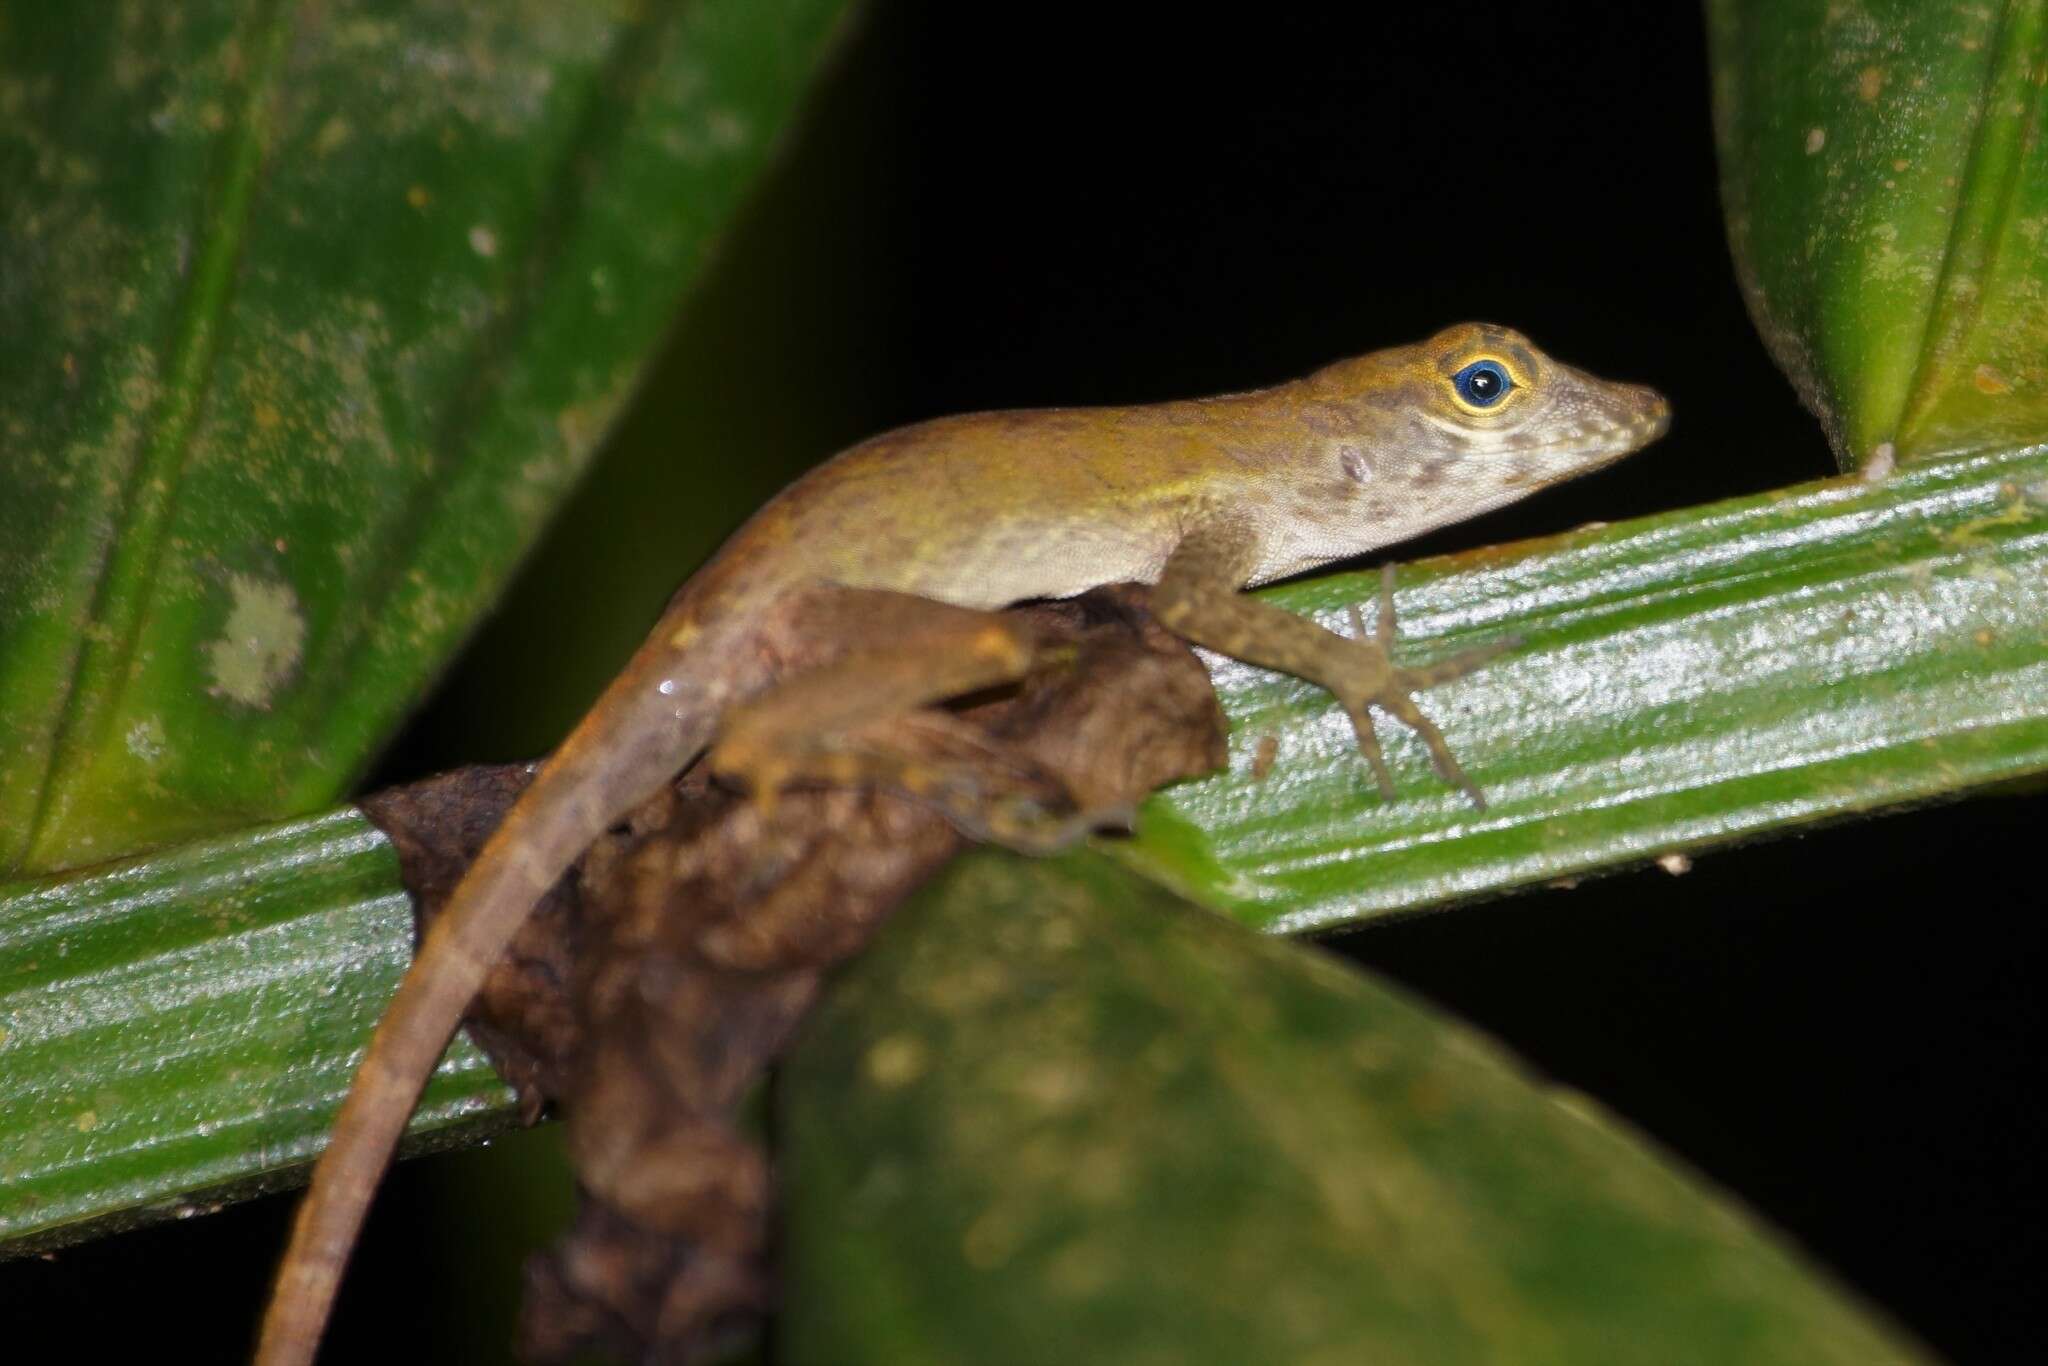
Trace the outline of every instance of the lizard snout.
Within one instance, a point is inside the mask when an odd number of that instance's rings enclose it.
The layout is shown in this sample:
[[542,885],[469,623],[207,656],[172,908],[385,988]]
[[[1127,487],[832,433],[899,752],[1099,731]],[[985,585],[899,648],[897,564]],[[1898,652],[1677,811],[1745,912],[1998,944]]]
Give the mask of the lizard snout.
[[1658,391],[1643,385],[1628,385],[1633,407],[1639,415],[1633,425],[1641,432],[1644,441],[1653,441],[1665,434],[1669,429],[1672,413],[1670,402]]

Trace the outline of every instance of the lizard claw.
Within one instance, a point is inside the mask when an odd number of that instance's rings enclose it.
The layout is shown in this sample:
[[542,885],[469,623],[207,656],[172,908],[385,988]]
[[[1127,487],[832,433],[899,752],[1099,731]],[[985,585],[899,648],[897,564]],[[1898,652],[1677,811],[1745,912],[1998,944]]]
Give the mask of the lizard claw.
[[1462,791],[1478,811],[1488,809],[1484,795],[1457,761],[1440,730],[1418,706],[1413,693],[1467,675],[1485,663],[1523,644],[1521,636],[1507,636],[1418,667],[1395,666],[1390,649],[1398,628],[1394,597],[1395,567],[1383,564],[1374,623],[1369,629],[1357,604],[1347,607],[1354,635],[1347,645],[1367,650],[1370,664],[1360,672],[1373,681],[1344,703],[1361,751],[1372,770],[1383,799],[1392,800],[1396,793],[1375,729],[1372,708],[1377,708],[1408,726],[1422,740],[1436,772],[1448,784]]
[[1397,792],[1377,737],[1369,703],[1347,709],[1360,751],[1368,762],[1383,800],[1391,802],[1396,799]]

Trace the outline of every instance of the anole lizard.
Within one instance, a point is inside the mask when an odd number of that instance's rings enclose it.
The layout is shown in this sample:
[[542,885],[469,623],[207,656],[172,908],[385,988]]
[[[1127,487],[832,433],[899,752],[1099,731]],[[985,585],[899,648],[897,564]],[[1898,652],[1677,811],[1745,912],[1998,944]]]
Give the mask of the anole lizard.
[[1411,693],[1471,670],[1497,646],[1415,670],[1393,664],[1385,596],[1380,632],[1347,638],[1239,592],[1456,522],[1611,462],[1654,440],[1669,424],[1666,401],[1646,387],[1604,381],[1550,359],[1509,328],[1468,323],[1259,391],[1140,407],[997,412],[940,419],[884,434],[843,452],[774,498],[679,592],[632,660],[553,756],[483,850],[424,942],[369,1047],[300,1211],[262,1330],[258,1366],[310,1363],[365,1208],[423,1086],[477,989],[534,903],[597,836],[707,750],[713,771],[743,779],[761,800],[789,781],[819,774],[861,778],[828,741],[863,721],[1016,679],[1031,665],[1030,640],[993,623],[916,667],[860,668],[778,684],[746,647],[752,627],[780,596],[815,584],[881,590],[982,610],[1128,580],[1152,582],[1155,615],[1186,640],[1321,684],[1343,705],[1383,791],[1392,794],[1369,714],[1376,706],[1417,730],[1441,774],[1484,805]]

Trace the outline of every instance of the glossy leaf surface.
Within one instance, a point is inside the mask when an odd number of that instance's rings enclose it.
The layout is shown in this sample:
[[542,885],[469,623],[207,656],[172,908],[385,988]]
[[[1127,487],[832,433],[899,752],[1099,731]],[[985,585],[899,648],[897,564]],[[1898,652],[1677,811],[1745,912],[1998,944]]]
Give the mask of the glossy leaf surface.
[[[1106,842],[1105,851],[1196,901],[1268,930],[1328,928],[1627,865],[1663,853],[1944,796],[2048,769],[2048,458],[2037,450],[1918,465],[1877,486],[1847,480],[1415,567],[1403,580],[1404,647],[1417,659],[1513,629],[1528,637],[1523,649],[1425,700],[1494,804],[1481,816],[1436,781],[1412,737],[1388,734],[1401,799],[1382,805],[1340,715],[1312,689],[1224,664],[1216,674],[1233,731],[1232,771],[1155,797],[1134,840]],[[180,1089],[178,1066],[209,1067],[183,1037],[120,1030],[126,995],[85,994],[65,1005],[69,966],[10,945],[55,944],[84,963],[127,961],[137,983],[161,980],[199,1000],[250,971],[240,922],[222,916],[209,873],[187,886],[182,867],[247,866],[236,898],[270,907],[308,938],[261,969],[312,1015],[265,1044],[338,1089],[346,1056],[369,1032],[375,1005],[350,994],[323,994],[348,963],[388,984],[410,942],[388,853],[358,867],[350,904],[389,907],[378,930],[328,912],[324,855],[270,859],[272,833],[254,831],[145,859],[149,873],[86,875],[19,884],[0,898],[0,963],[32,976],[0,1008],[53,1011],[76,1046],[0,1017],[0,1074],[22,1089],[0,1135],[60,1137],[37,1107],[77,1077],[163,1077]],[[132,1188],[166,1199],[203,1168],[175,1161],[178,1108],[167,1106],[162,1133],[125,1150],[86,1142],[73,1172],[83,1210],[123,1209]],[[1272,596],[1335,623],[1374,583],[1352,575],[1288,585]],[[153,878],[155,916],[177,916],[198,937],[147,944],[122,877]],[[270,1007],[254,996],[219,1003],[220,1030],[200,1046],[233,1054],[242,1030],[264,1031]],[[274,1091],[254,1102],[237,1169],[271,1171]],[[1263,780],[1252,773],[1259,736],[1272,736],[1277,757]],[[340,812],[305,828],[364,833]],[[140,1092],[126,1112],[147,1115],[153,1093]]]
[[[0,1246],[13,1253],[188,1212],[302,1180],[299,1169],[320,1150],[365,1041],[411,956],[412,914],[389,843],[353,809],[200,843],[66,877],[0,886]],[[415,1142],[449,1143],[509,1119],[511,1095],[478,1049],[458,1038],[412,1124]]]
[[[1421,700],[1491,803],[1479,813],[1432,774],[1415,739],[1382,721],[1401,796],[1381,802],[1341,714],[1314,688],[1226,661],[1214,673],[1234,730],[1230,772],[1155,797],[1124,856],[1188,895],[1266,929],[1315,930],[1581,875],[1751,836],[1942,797],[2048,770],[2048,451],[2036,449],[1909,466],[1881,484],[1843,479],[1414,566],[1399,604],[1410,659],[1514,634],[1523,647]],[[1271,599],[1347,631],[1345,604],[1371,601],[1377,580],[1356,575],[1313,579],[1273,591]],[[1255,777],[1259,738],[1275,743],[1271,772]]]

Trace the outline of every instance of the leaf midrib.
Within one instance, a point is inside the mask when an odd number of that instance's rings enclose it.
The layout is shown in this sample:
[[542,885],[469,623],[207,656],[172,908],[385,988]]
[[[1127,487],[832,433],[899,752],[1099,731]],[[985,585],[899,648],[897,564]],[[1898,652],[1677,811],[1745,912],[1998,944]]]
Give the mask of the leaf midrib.
[[44,769],[37,786],[24,854],[27,867],[42,866],[47,858],[44,837],[71,794],[70,783],[99,744],[129,678],[141,627],[158,586],[158,572],[183,479],[185,461],[214,373],[221,333],[272,133],[272,117],[292,23],[284,0],[257,0],[235,42],[245,62],[241,92],[220,140],[221,167],[192,238],[198,244],[162,367],[167,380],[148,420],[148,433],[124,486]]
[[2033,92],[2034,55],[2048,36],[2048,0],[2008,0],[1991,45],[1973,127],[1955,193],[1946,213],[1950,226],[1938,273],[1915,350],[1912,373],[1890,431],[1904,458],[1921,458],[1942,452],[1916,448],[1913,435],[1956,376],[1944,371],[1984,308],[1984,297],[1978,286],[2005,234],[2026,164],[2029,136],[2012,136],[2001,107],[2017,102],[2030,111],[2020,117],[2038,137],[2041,102]]

